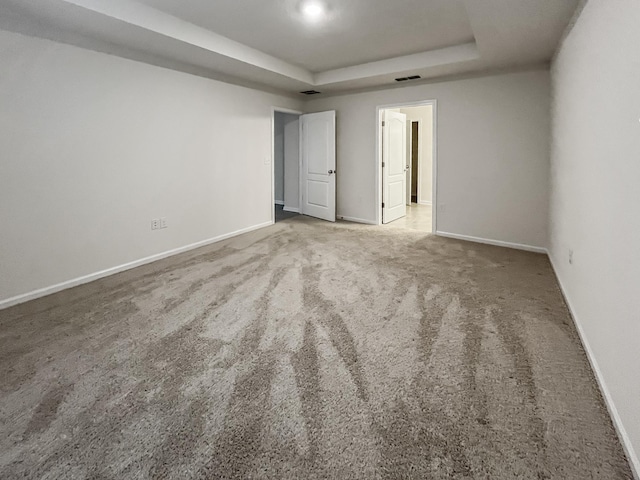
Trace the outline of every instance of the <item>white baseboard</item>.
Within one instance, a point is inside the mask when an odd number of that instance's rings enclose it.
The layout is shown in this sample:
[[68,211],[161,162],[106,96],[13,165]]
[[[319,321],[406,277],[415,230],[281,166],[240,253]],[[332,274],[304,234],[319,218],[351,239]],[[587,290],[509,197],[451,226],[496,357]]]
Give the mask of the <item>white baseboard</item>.
[[625,452],[635,479],[640,480],[640,461],[635,451],[633,450],[631,442],[617,410],[598,364],[588,340],[575,312],[562,281],[558,275],[558,271],[550,253],[549,259],[560,289],[573,321],[599,387],[615,429]]
[[99,279],[159,260],[233,237],[269,226],[274,224],[270,221],[242,229],[188,245],[167,251],[97,272],[26,293],[19,295],[0,301],[0,310],[22,303],[52,294],[70,288],[94,281]]
[[284,206],[283,211],[295,213],[300,213],[300,212],[299,208],[291,207]]
[[364,219],[359,218],[340,215],[336,215],[336,218],[342,220],[357,223],[367,224],[374,225],[378,225],[375,221]]
[[452,233],[439,231],[436,231],[436,235],[444,237],[467,241],[486,244],[515,249],[547,254],[548,253],[546,248],[528,245],[483,238]]
[[285,205],[285,202],[281,200],[274,200],[274,203],[277,205]]
[[423,205],[431,206],[432,204],[432,202],[430,201],[419,201],[418,204]]

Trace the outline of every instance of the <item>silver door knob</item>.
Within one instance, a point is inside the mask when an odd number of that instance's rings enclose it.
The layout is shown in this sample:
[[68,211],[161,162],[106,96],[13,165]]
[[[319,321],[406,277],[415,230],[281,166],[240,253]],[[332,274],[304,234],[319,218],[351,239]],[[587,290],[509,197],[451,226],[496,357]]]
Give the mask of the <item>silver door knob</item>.
[[337,172],[333,170],[329,170],[328,172],[330,175],[335,173]]

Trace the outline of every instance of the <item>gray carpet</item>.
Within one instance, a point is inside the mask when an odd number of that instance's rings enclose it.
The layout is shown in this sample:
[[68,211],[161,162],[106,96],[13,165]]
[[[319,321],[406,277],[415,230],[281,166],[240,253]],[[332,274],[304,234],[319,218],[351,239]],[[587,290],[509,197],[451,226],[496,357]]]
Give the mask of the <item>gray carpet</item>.
[[406,478],[427,479],[627,479],[632,477],[546,256],[435,237],[404,229],[326,223],[299,216],[265,229],[0,312],[0,477],[51,479],[199,478],[346,479]]

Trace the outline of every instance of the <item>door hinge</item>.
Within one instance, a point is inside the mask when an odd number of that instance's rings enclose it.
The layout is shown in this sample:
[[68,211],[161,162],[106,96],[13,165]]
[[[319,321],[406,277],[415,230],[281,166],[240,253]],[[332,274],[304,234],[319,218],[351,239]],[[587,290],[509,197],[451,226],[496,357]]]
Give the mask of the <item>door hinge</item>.
[[385,207],[385,203],[383,202],[382,204],[382,208],[384,208]]
[[385,162],[382,162],[382,168],[386,167],[385,166]]
[[382,121],[382,127],[385,127],[386,123],[385,121]]

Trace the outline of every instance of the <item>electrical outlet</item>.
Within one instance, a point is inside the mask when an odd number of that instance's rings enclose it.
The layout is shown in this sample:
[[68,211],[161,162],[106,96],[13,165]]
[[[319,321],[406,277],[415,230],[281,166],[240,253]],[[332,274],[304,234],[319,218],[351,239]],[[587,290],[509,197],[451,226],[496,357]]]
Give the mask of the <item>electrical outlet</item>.
[[168,226],[167,222],[167,218],[165,217],[161,217],[160,220],[160,228],[163,229],[167,228]]
[[568,260],[569,264],[573,265],[573,254],[574,254],[573,250],[570,249],[568,253]]
[[160,228],[160,223],[159,219],[152,219],[151,224],[151,228],[152,230],[156,230]]

